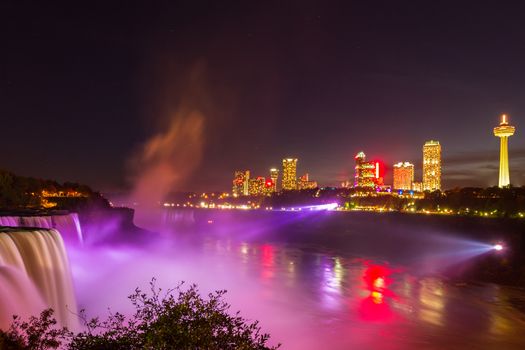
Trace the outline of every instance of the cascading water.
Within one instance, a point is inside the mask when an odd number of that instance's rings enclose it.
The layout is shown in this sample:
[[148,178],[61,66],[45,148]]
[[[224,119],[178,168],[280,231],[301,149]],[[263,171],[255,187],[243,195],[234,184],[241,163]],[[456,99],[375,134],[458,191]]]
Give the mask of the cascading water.
[[20,217],[14,216],[0,216],[0,226],[16,227],[20,226]]
[[53,228],[53,216],[25,216],[21,217],[20,218],[20,226],[25,227],[51,228]]
[[38,314],[39,310],[43,310],[47,307],[40,294],[33,283],[25,273],[19,269],[9,266],[0,266],[0,329],[7,329],[13,320],[12,316],[16,315],[24,319]]
[[77,213],[71,213],[67,215],[61,215],[51,216],[54,224],[53,228],[58,230],[62,236],[64,240],[69,241],[76,241],[82,244],[83,242],[83,235],[79,219]]
[[165,225],[190,224],[195,223],[194,210],[166,210],[162,212],[162,223]]
[[44,309],[38,307],[42,305],[55,309],[55,315],[60,324],[70,327],[76,327],[76,305],[69,263],[62,238],[56,229],[19,230],[12,228],[0,229],[0,328],[5,328],[10,320],[13,312],[22,316],[29,314],[37,314]]
[[73,213],[62,215],[34,216],[0,216],[0,226],[15,227],[24,227],[47,228],[47,229],[54,228],[58,230],[63,239],[69,243],[83,243],[83,235],[78,215],[79,214]]

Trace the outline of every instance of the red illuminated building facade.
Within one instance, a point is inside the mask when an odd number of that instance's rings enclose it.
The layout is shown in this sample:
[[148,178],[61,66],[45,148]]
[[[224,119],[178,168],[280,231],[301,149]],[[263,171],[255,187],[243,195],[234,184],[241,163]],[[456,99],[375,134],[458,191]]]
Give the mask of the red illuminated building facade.
[[249,195],[249,187],[250,171],[248,170],[244,170],[242,171],[235,171],[234,176],[232,194],[236,197],[241,196],[245,196]]
[[375,188],[383,185],[383,176],[382,178],[380,163],[376,161],[366,161],[366,155],[361,150],[355,157],[355,168],[354,183],[354,187],[365,188]]

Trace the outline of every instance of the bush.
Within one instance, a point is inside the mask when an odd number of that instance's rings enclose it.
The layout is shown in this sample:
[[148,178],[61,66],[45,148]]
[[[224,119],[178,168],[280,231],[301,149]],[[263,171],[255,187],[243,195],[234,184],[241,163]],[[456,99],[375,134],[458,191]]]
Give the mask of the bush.
[[201,297],[196,286],[192,285],[184,290],[181,284],[175,288],[162,293],[161,289],[156,287],[154,279],[151,283],[151,293],[144,293],[138,288],[129,298],[135,309],[134,315],[128,319],[121,313],[110,314],[104,322],[96,318],[86,320],[84,311],[80,315],[86,326],[84,331],[75,334],[65,328],[57,329],[52,310],[45,310],[39,318],[33,317],[27,322],[22,322],[16,317],[9,331],[0,333],[0,349],[31,349],[110,350],[122,350],[149,349],[153,350],[172,349],[215,349],[219,350],[238,349],[278,349],[267,345],[270,336],[260,332],[260,327],[257,321],[250,323],[237,312],[233,315],[229,314],[230,305],[223,301],[225,290],[209,294],[207,300]]
[[53,310],[48,309],[41,312],[39,317],[32,317],[27,321],[23,321],[17,316],[13,316],[13,322],[7,332],[0,331],[0,349],[5,350],[33,350],[56,349],[60,347],[62,343],[73,335],[65,328],[56,328],[57,323],[53,316]]

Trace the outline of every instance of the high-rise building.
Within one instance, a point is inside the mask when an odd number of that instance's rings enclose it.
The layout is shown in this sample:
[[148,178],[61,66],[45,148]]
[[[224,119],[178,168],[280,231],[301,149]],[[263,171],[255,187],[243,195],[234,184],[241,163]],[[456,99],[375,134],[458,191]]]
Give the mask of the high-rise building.
[[261,196],[266,194],[265,191],[265,178],[261,176],[256,177],[258,178],[250,179],[249,182],[249,195],[252,196]]
[[298,178],[297,185],[297,190],[314,189],[318,187],[318,186],[317,182],[309,179],[309,174],[307,173]]
[[264,195],[269,196],[271,196],[274,192],[275,194],[275,185],[274,181],[270,178],[266,178],[265,180],[264,187]]
[[378,171],[378,165],[374,162],[366,162],[366,155],[361,150],[355,157],[355,161],[356,163],[355,168],[354,183],[354,187],[375,187],[377,178],[379,176]]
[[514,135],[515,130],[514,126],[509,125],[506,114],[502,114],[500,125],[494,128],[494,135],[500,138],[500,155],[499,178],[499,187],[504,187],[510,184],[509,168],[508,155],[508,138]]
[[430,191],[441,190],[441,146],[439,141],[430,140],[425,143],[423,147],[423,191]]
[[283,190],[297,190],[297,174],[296,176],[297,170],[297,159],[289,158],[283,160],[283,164],[282,187]]
[[273,188],[273,192],[277,192],[277,185],[279,172],[278,169],[274,168],[273,168],[271,169],[270,170],[270,178],[272,182]]
[[414,181],[414,165],[408,162],[400,162],[393,165],[393,188],[397,190],[412,190],[412,185]]
[[412,190],[416,192],[423,192],[423,186],[422,182],[413,182],[412,185]]
[[249,169],[244,171],[235,171],[234,176],[232,194],[236,197],[241,196],[245,196],[249,195],[249,183],[250,173]]
[[342,182],[341,182],[340,186],[342,187],[340,188],[349,188],[353,187],[353,181],[349,180],[347,180]]

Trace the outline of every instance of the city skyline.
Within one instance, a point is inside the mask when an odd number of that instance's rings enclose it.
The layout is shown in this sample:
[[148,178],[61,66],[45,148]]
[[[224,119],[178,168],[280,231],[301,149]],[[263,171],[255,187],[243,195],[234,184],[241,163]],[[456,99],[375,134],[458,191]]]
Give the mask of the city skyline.
[[[282,177],[279,184],[279,170],[275,168],[269,169],[269,177],[263,176],[257,176],[250,178],[250,170],[235,170],[234,175],[232,193],[234,197],[252,195],[269,195],[280,190],[287,191],[327,187],[358,188],[373,188],[379,191],[390,191],[394,190],[422,192],[427,191],[443,190],[441,185],[442,179],[442,151],[441,144],[436,140],[430,140],[423,143],[422,154],[421,181],[416,181],[414,164],[405,161],[396,163],[391,166],[391,174],[385,173],[385,164],[382,160],[376,159],[367,162],[365,152],[359,151],[354,158],[355,162],[353,176],[341,182],[340,186],[333,186],[321,184],[317,181],[310,180],[308,171],[303,176],[298,176],[297,166],[299,158],[282,158]],[[392,182],[385,182],[385,177],[391,178]]]
[[[252,168],[255,173],[267,172],[267,166],[281,167],[275,161],[288,154],[301,159],[318,182],[333,186],[353,176],[348,165],[361,148],[390,165],[403,160],[420,165],[419,145],[428,139],[439,139],[447,149],[443,156],[443,188],[498,185],[498,141],[491,133],[496,115],[507,113],[518,130],[525,110],[521,87],[525,49],[519,44],[525,32],[518,11],[512,6],[466,5],[450,4],[457,10],[449,13],[445,4],[397,4],[339,3],[333,6],[307,1],[276,8],[270,4],[217,4],[204,8],[194,3],[135,4],[122,8],[74,7],[8,2],[2,12],[10,14],[5,23],[10,32],[1,61],[6,73],[0,96],[0,113],[8,118],[3,143],[14,146],[2,154],[0,167],[22,175],[85,183],[105,192],[133,189],[147,153],[144,148],[156,140],[173,141],[173,150],[158,153],[176,169],[191,162],[173,185],[176,190],[226,190],[233,169]],[[525,139],[518,135],[509,142],[510,176],[513,185],[525,185]],[[185,128],[195,133],[181,146],[172,137]]]
[[[404,161],[393,164],[391,174],[385,173],[383,162],[380,170],[380,163],[377,159],[372,161],[366,161],[366,154],[362,151],[358,152],[355,157],[354,177],[341,182],[341,187],[373,187],[378,189],[401,190],[411,190],[419,192],[426,191],[444,190],[442,186],[442,148],[440,142],[436,140],[429,140],[424,143],[422,160],[421,177],[421,182],[416,181],[414,164]],[[509,157],[508,138],[515,134],[515,127],[509,124],[509,117],[505,114],[501,114],[499,126],[494,128],[494,136],[501,139],[500,145],[499,176],[498,186],[503,187],[511,185],[509,177]],[[318,181],[308,181],[309,173],[298,178],[297,174],[298,158],[284,158],[282,172],[285,177],[282,182],[282,190],[293,190],[317,187]],[[273,192],[278,190],[277,176],[279,171],[273,167],[270,171],[270,178],[266,179],[267,187],[271,185]],[[235,174],[233,194],[237,193],[235,186],[238,170]],[[385,183],[384,177],[391,178],[392,183]],[[340,187],[321,184],[319,187]],[[303,186],[298,185],[302,179]]]

